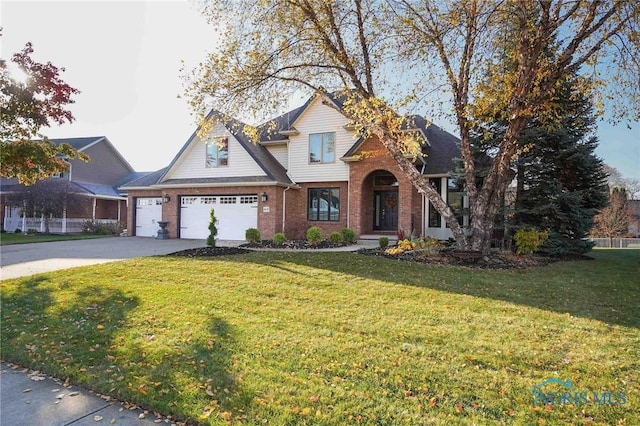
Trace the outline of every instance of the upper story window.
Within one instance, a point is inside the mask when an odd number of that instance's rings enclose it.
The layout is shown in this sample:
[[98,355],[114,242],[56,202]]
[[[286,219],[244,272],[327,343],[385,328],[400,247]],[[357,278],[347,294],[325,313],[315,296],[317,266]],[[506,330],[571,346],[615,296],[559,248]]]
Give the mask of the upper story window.
[[206,144],[206,167],[211,168],[228,165],[228,138],[223,137],[209,139]]
[[335,132],[330,132],[326,133],[309,134],[309,164],[320,163],[335,163],[335,144],[336,136]]

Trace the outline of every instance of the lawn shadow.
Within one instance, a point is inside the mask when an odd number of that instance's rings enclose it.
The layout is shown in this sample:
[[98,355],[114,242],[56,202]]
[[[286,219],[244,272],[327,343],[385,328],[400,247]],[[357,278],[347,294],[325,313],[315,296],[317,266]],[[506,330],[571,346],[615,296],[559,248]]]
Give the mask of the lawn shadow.
[[200,417],[216,416],[240,418],[250,409],[253,396],[245,392],[234,374],[234,354],[238,352],[238,341],[229,322],[214,316],[208,316],[206,325],[194,327],[194,333],[187,331],[176,342],[173,333],[168,337],[162,335],[162,331],[167,325],[156,320],[153,316],[141,326],[139,317],[132,319],[132,313],[141,307],[139,298],[108,286],[81,286],[77,289],[65,281],[49,280],[46,275],[22,280],[18,285],[5,293],[3,288],[2,313],[1,358],[42,372],[80,386],[151,411],[170,413],[178,420],[192,421]]
[[588,318],[611,324],[640,328],[640,287],[636,284],[640,271],[638,265],[639,251],[620,253],[591,253],[595,261],[574,261],[558,262],[547,266],[520,270],[486,270],[449,266],[437,266],[362,255],[357,253],[293,253],[277,254],[266,257],[261,256],[243,257],[242,261],[249,261],[272,266],[279,263],[283,268],[287,268],[286,263],[295,263],[305,266],[368,279],[379,280],[397,284],[421,287],[458,294],[503,301],[559,313]]

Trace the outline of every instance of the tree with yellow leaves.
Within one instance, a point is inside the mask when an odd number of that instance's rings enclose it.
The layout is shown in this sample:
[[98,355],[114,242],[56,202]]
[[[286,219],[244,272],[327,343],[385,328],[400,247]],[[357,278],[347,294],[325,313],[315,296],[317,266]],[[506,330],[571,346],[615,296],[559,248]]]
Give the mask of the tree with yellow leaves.
[[[426,0],[225,0],[208,3],[202,11],[220,30],[220,41],[188,78],[187,94],[207,130],[205,118],[210,108],[231,116],[262,117],[280,112],[292,95],[303,92],[325,95],[338,90],[346,99],[341,111],[363,135],[377,137],[420,193],[424,194],[447,222],[460,248],[488,251],[495,216],[512,175],[511,168],[517,156],[518,136],[534,116],[542,116],[553,109],[552,89],[568,74],[580,73],[589,87],[604,96],[624,96],[628,101],[613,113],[637,118],[639,111],[638,60],[640,5],[632,1],[505,0],[451,0],[446,2]],[[411,112],[427,105],[445,108],[429,110],[434,118],[437,112],[453,114],[459,131],[464,168],[465,191],[470,201],[470,229],[466,233],[450,208],[415,167],[411,157],[419,155],[418,142],[403,131]],[[508,124],[486,176],[479,185],[469,132],[475,127],[473,116],[502,116]],[[510,67],[501,67],[505,60],[504,39],[507,33],[516,46],[508,52]],[[544,54],[551,48],[558,53],[553,57]],[[606,81],[620,82],[612,85],[603,90]]]

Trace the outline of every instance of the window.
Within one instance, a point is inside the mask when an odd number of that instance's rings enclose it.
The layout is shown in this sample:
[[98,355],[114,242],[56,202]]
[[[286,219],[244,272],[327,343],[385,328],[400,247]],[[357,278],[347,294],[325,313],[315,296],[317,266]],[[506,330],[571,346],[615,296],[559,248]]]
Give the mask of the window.
[[205,197],[201,197],[201,204],[216,204],[216,197],[211,196],[207,196]]
[[326,133],[310,134],[309,139],[309,163],[313,164],[316,163],[335,163],[335,132]]
[[339,188],[313,188],[308,190],[308,220],[313,221],[338,221],[340,217],[340,192]]
[[220,204],[236,204],[237,200],[236,196],[223,196],[219,198]]
[[[433,204],[429,203],[429,211],[428,226],[432,228],[437,228],[441,227],[441,216],[435,208]],[[434,189],[440,194],[442,194],[441,189],[442,185],[441,184],[441,178],[432,178],[428,181]]]
[[214,138],[206,142],[206,168],[213,168],[228,165],[228,138],[224,137]]
[[255,204],[258,202],[258,198],[256,194],[255,196],[241,196],[240,199],[240,204]]
[[[448,193],[447,200],[448,204],[453,211],[460,225],[463,225],[463,202],[464,194],[462,184],[455,179],[449,178],[447,179]],[[448,223],[446,227],[449,227]]]

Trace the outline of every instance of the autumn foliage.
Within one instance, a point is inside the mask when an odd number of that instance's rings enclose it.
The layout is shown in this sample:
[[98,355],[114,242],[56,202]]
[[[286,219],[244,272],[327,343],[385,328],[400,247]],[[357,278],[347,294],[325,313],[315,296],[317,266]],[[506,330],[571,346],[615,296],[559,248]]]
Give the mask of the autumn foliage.
[[65,70],[55,66],[49,62],[42,64],[32,59],[33,47],[28,42],[23,50],[13,55],[11,62],[27,76],[23,82],[15,77],[5,60],[0,59],[0,135],[2,146],[0,153],[0,177],[17,177],[20,183],[29,185],[57,173],[65,171],[68,166],[67,160],[78,158],[88,162],[88,157],[66,144],[55,145],[40,133],[41,128],[57,124],[71,123],[75,118],[66,107],[73,103],[72,96],[80,92],[61,80],[60,73]]

